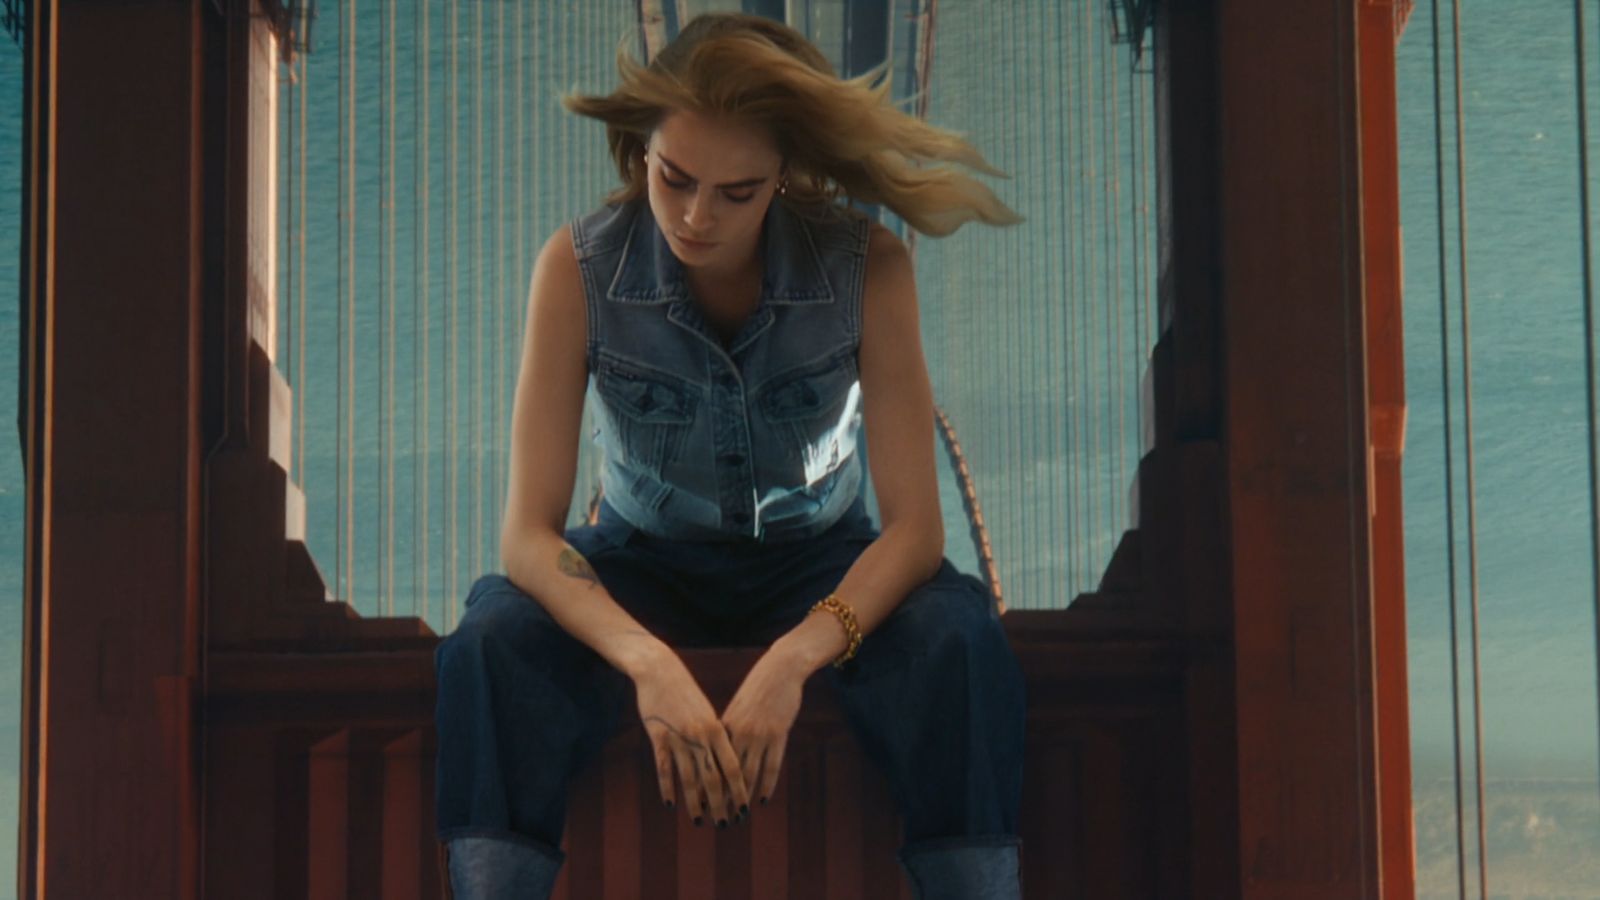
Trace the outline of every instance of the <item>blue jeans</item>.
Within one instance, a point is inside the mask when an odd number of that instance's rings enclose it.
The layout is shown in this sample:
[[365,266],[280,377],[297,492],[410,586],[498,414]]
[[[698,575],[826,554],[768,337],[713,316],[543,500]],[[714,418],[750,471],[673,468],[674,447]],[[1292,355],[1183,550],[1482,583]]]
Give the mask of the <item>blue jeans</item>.
[[[934,577],[911,592],[863,641],[851,662],[823,670],[863,751],[886,776],[905,825],[898,857],[922,897],[1019,898],[1017,818],[1021,799],[1025,714],[1024,679],[983,582],[959,572],[945,559]],[[484,575],[471,588],[462,620],[437,648],[437,835],[452,850],[451,877],[457,885],[496,879],[497,852],[521,856],[523,884],[537,886],[516,896],[546,896],[561,862],[568,784],[620,726],[628,678],[563,630],[537,602],[501,575]],[[675,647],[768,645],[804,619],[812,603],[835,589],[852,563],[878,534],[859,499],[840,521],[821,535],[789,543],[674,541],[639,532],[603,502],[598,524],[567,530],[566,540],[587,558],[612,597],[654,634]]]

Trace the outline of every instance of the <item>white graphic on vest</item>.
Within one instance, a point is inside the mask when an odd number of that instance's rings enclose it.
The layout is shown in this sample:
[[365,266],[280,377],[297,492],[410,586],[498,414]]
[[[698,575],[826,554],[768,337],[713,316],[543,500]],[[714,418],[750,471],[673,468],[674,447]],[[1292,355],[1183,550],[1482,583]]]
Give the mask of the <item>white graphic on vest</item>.
[[804,449],[802,457],[804,466],[805,484],[795,487],[774,487],[767,490],[765,497],[755,497],[755,514],[751,532],[759,537],[762,527],[763,511],[774,504],[789,498],[822,481],[848,461],[855,452],[860,415],[860,385],[857,381],[852,383],[838,420],[820,435],[816,441]]

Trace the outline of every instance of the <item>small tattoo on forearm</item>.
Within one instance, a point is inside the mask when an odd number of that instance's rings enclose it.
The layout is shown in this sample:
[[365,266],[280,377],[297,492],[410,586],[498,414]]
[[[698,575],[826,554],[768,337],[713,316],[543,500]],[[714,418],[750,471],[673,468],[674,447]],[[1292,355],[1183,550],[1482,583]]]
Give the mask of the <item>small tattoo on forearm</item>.
[[599,585],[599,580],[594,570],[587,560],[575,550],[569,546],[563,548],[558,557],[558,567],[560,571],[569,576],[587,581],[592,585]]

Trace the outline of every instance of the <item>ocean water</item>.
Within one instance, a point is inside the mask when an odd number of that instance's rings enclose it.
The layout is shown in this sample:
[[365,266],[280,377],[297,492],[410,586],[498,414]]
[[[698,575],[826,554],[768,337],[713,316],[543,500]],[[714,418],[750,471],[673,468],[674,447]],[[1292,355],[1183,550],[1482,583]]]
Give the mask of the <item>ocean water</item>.
[[[1600,792],[1597,788],[1596,611],[1590,545],[1583,341],[1575,47],[1572,3],[1471,1],[1461,7],[1462,154],[1457,158],[1452,7],[1440,6],[1437,55],[1431,3],[1420,3],[1398,47],[1402,214],[1405,260],[1405,347],[1409,423],[1404,469],[1410,699],[1421,895],[1456,896],[1458,858],[1466,864],[1466,896],[1477,896],[1474,779],[1482,765],[1490,896],[1600,897]],[[1470,615],[1472,579],[1467,511],[1464,355],[1459,210],[1463,208],[1471,370],[1475,530],[1480,644],[1482,759],[1474,760]],[[1587,91],[1596,95],[1598,9],[1587,2]],[[1452,641],[1448,498],[1454,498],[1456,636]],[[1449,358],[1451,477],[1446,481],[1444,359]],[[1458,805],[1453,777],[1458,746],[1465,790]],[[1434,83],[1437,58],[1442,98],[1436,127]],[[1590,152],[1600,136],[1591,99]],[[1458,171],[1464,175],[1464,208],[1455,185]],[[1465,841],[1458,840],[1457,810],[1465,822]],[[1438,221],[1443,174],[1444,228]]]
[[[1407,605],[1419,897],[1457,896],[1458,864],[1466,871],[1466,896],[1477,896],[1473,782],[1482,765],[1491,897],[1600,897],[1600,846],[1594,592],[1590,555],[1572,6],[1543,0],[1467,0],[1462,7],[1466,208],[1483,747],[1481,762],[1473,756],[1464,419],[1449,4],[1442,7],[1446,222],[1438,228],[1431,5],[1422,0],[1398,48],[1409,424],[1405,466]],[[494,411],[510,401],[489,394],[515,362],[521,315],[512,302],[478,333],[450,335],[450,296],[516,298],[520,276],[493,284],[495,273],[529,271],[532,247],[561,220],[591,205],[611,177],[596,128],[561,115],[550,86],[604,87],[612,51],[630,20],[627,3],[575,12],[532,3],[522,31],[573,35],[573,40],[543,43],[525,59],[529,114],[518,133],[544,178],[517,185],[498,180],[492,148],[471,176],[470,190],[530,211],[518,224],[485,212],[455,213],[459,270],[448,275],[450,211],[433,208],[426,274],[403,240],[397,248],[396,296],[409,297],[406,277],[432,284],[426,336],[401,319],[395,327],[398,408],[413,409],[426,396],[436,424],[453,408],[460,427],[452,439],[474,450],[451,463],[442,431],[419,458],[400,437],[391,450],[401,486],[427,476],[427,493],[396,489],[396,520],[429,502],[427,528],[395,534],[391,579],[377,562],[361,563],[353,589],[365,612],[383,609],[380,576],[398,596],[449,597],[452,586],[493,562],[499,455]],[[960,237],[920,264],[930,309],[924,323],[938,391],[966,397],[964,430],[1000,552],[1068,520],[1059,496],[1079,479],[1076,445],[1029,429],[1041,409],[1081,403],[1082,384],[1052,374],[1068,360],[1009,306],[980,314],[941,306],[936,281],[969,274],[942,257],[987,253],[980,237]],[[968,129],[1019,179],[1009,195],[1037,226],[1050,195],[1018,196],[1034,167],[1050,165],[1051,134],[1031,131],[1018,109],[1044,108],[1044,94],[1027,93],[1008,109],[985,103],[980,74],[992,57],[1008,61],[1016,78],[1039,66],[1069,65],[1076,45],[1061,36],[1083,22],[1039,0],[1014,6],[944,4],[947,25],[970,39],[942,39],[936,57],[945,68],[933,111]],[[0,846],[16,846],[23,485],[17,441],[0,446]],[[21,50],[0,46],[0,218],[0,275],[0,405],[15,419],[21,105]],[[506,121],[494,105],[451,108],[446,14],[433,9],[430,94],[435,195],[449,177],[443,134],[457,131],[460,172],[469,170],[474,136]],[[310,198],[308,331],[307,359],[316,359],[340,326],[326,299],[338,260],[338,234],[324,226],[337,197]],[[383,417],[357,421],[356,557],[382,561]],[[338,481],[337,381],[307,377],[307,446],[298,475],[312,492]],[[1458,634],[1451,640],[1447,544],[1443,324],[1450,344]],[[1072,553],[1057,542],[1008,565],[1019,604],[1062,580]],[[326,504],[309,515],[325,576],[351,590],[350,573],[337,563],[339,522]],[[279,361],[288,373],[298,360],[295,275],[282,269]],[[403,354],[426,339],[434,361],[458,351],[456,387],[435,376],[419,391]],[[352,268],[375,285],[382,269],[375,213],[360,217]],[[329,3],[308,77],[321,84],[338,76]],[[321,136],[308,166],[335,165],[337,116],[324,106],[309,112]],[[1600,95],[1600,5],[1587,3],[1590,95]],[[369,292],[356,330],[364,352],[376,353],[384,318]],[[472,53],[508,53],[504,45],[475,44],[472,14],[462,14],[460,78],[470,79]],[[1089,494],[1120,491],[1110,449],[1094,454]],[[1000,359],[991,372],[949,348],[970,330]],[[383,98],[376,83],[364,80],[357,102],[364,129],[376,128]],[[364,404],[388,389],[375,365],[357,372],[356,396]],[[967,572],[977,570],[965,532],[952,526],[950,553]],[[366,174],[356,188],[359,208],[381,210],[382,186]],[[1086,566],[1107,553],[1114,522],[1089,534]],[[396,152],[408,159],[420,119],[402,119]],[[399,185],[399,215],[415,208],[415,167]],[[362,172],[377,171],[381,141],[359,141]],[[378,45],[377,11],[362,9],[363,47]],[[0,853],[0,897],[13,891],[15,859]],[[947,476],[941,484],[947,519],[959,523],[959,501]],[[1003,279],[961,283],[987,292],[1030,286]],[[454,613],[439,600],[425,613],[444,631]],[[986,259],[1028,260],[1028,244],[1017,243]],[[429,548],[450,560],[415,566],[424,531]],[[378,53],[362,50],[357,63],[368,75],[382,65]],[[1030,497],[1047,497],[1024,516],[1001,511]],[[421,48],[416,35],[401,28],[401,53]],[[1068,261],[1056,259],[1050,278],[1070,282]],[[1459,745],[1464,804],[1458,804],[1454,759]],[[1125,436],[1106,436],[1106,448],[1127,447]],[[996,146],[1004,134],[1018,134],[1017,146]],[[1440,245],[1447,309],[1441,313]]]

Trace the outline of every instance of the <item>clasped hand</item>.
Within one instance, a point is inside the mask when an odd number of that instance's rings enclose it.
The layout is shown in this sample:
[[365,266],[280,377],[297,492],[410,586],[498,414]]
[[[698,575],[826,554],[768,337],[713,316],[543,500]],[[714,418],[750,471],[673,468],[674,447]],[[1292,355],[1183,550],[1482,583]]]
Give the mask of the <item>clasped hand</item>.
[[775,790],[789,732],[798,714],[805,675],[769,651],[754,665],[720,718],[677,654],[669,652],[651,674],[635,683],[641,721],[652,743],[659,787],[664,802],[670,809],[676,802],[674,771],[682,788],[683,803],[697,826],[705,816],[722,827],[747,815],[753,797],[764,803]]

